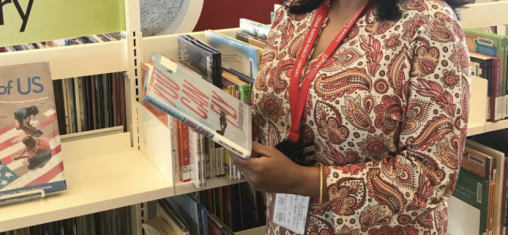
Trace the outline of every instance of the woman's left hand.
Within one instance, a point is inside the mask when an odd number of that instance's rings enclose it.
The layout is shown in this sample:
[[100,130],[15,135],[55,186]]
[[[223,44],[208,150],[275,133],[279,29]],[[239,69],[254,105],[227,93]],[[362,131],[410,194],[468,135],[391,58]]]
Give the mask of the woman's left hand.
[[302,188],[304,181],[308,180],[309,174],[311,168],[301,166],[294,163],[286,156],[274,147],[267,146],[254,142],[252,143],[252,152],[251,156],[247,161],[237,156],[232,156],[232,163],[239,168],[250,185],[254,190],[272,193],[279,193],[298,194],[300,195],[307,194]]

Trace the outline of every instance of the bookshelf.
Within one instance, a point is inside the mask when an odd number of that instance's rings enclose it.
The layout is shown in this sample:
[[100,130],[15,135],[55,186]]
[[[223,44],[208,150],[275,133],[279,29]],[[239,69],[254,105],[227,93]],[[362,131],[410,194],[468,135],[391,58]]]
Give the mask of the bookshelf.
[[[124,35],[124,40],[112,42],[0,54],[0,65],[7,65],[41,61],[50,61],[52,77],[56,79],[122,71],[127,71],[126,86],[128,131],[123,133],[123,128],[112,128],[62,136],[63,148],[65,152],[65,175],[69,188],[62,193],[42,199],[0,206],[0,232],[111,209],[126,206],[133,205],[160,198],[238,183],[223,179],[214,179],[207,182],[207,188],[197,189],[190,183],[174,182],[171,154],[164,151],[170,148],[170,142],[167,136],[171,132],[153,123],[143,123],[142,108],[136,104],[141,95],[139,73],[139,64],[149,60],[152,51],[160,51],[171,57],[176,57],[177,50],[176,35],[171,35],[142,38],[139,25],[139,0],[125,0],[127,29]],[[508,8],[508,1],[472,5],[462,11],[463,18],[462,25],[466,28],[508,24],[508,15],[503,10]],[[508,128],[508,120],[491,123],[485,121],[486,94],[481,94],[482,81],[474,81],[472,86],[471,115],[469,122],[468,135],[473,135],[501,129]],[[237,233],[241,235],[255,235],[264,233],[264,227]],[[143,142],[143,138],[151,137],[165,142],[162,148],[155,148],[156,142]],[[189,14],[194,14],[192,6],[202,7],[202,0],[191,0],[188,8]],[[142,217],[138,206],[133,215],[134,221],[140,221]],[[219,32],[233,36],[237,29],[226,29]],[[200,40],[204,38],[204,32],[189,33]],[[185,25],[180,32],[192,29],[191,25]],[[141,235],[140,226],[135,223],[133,227]],[[168,165],[156,164],[167,161]]]

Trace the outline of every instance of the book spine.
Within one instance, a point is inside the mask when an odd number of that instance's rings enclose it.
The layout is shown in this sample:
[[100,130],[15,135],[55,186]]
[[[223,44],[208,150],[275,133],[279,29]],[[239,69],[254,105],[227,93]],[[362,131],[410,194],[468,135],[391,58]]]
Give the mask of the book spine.
[[246,150],[241,147],[237,144],[229,140],[225,137],[217,133],[209,128],[205,126],[199,125],[199,123],[192,119],[186,118],[180,111],[166,107],[163,103],[158,100],[159,98],[150,92],[148,92],[144,100],[145,101],[160,109],[170,115],[177,119],[183,123],[193,128],[197,132],[211,139],[215,142],[228,149],[232,151],[240,157],[246,159],[250,158],[250,153]]
[[499,90],[496,88],[499,87],[500,77],[500,60],[497,58],[492,58],[491,62],[492,64],[491,69],[492,67],[492,73],[491,82],[489,83],[490,87],[489,90],[491,91],[490,100],[490,119],[488,119],[492,122],[495,122],[501,118],[499,114]]
[[178,161],[179,167],[179,175],[180,181],[185,182],[189,182],[191,179],[190,173],[189,144],[189,134],[188,127],[182,123],[178,121],[178,123],[179,147],[180,151],[179,152],[179,157]]
[[214,147],[215,145],[215,143],[211,140],[207,138],[208,144],[209,158],[208,162],[209,172],[209,178],[215,178],[216,174],[215,167],[215,155],[216,155]]

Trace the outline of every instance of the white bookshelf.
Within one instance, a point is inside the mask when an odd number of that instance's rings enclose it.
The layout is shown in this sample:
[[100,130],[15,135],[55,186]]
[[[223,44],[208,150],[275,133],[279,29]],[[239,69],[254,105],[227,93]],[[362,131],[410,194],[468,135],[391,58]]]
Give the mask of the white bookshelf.
[[65,152],[64,167],[68,189],[58,194],[50,195],[46,198],[17,203],[0,207],[0,230],[5,231],[97,212],[131,205],[141,202],[167,197],[174,196],[173,184],[167,181],[157,169],[138,151],[131,148],[129,144],[125,144],[130,138],[128,132],[90,139],[63,143],[62,147]]
[[261,227],[259,227],[243,231],[235,233],[237,235],[264,235],[265,233],[265,227],[263,226]]
[[[156,162],[172,162],[171,154],[164,151],[171,147],[170,140],[163,135],[169,135],[169,130],[153,128],[147,129],[140,119],[141,107],[136,105],[136,88],[140,94],[139,66],[140,62],[148,61],[152,52],[159,51],[176,58],[177,48],[176,35],[160,36],[141,39],[139,23],[139,0],[125,0],[127,29],[125,40],[113,42],[8,53],[0,53],[0,65],[7,65],[43,61],[49,61],[53,78],[57,79],[123,71],[127,72],[126,86],[128,118],[128,132],[124,133],[122,128],[113,128],[70,135],[62,137],[64,155],[65,175],[69,189],[61,193],[42,199],[0,206],[0,232],[111,209],[141,203],[152,200],[217,187],[239,183],[231,182],[224,178],[208,180],[207,188],[197,189],[190,183],[174,182],[172,169],[172,165],[161,165]],[[508,24],[508,1],[472,5],[462,11],[463,20],[462,25],[466,28]],[[508,128],[508,120],[491,123],[485,121],[481,116],[486,100],[481,98],[477,84],[473,84],[472,110],[471,120],[469,120],[468,135],[473,135],[501,129]],[[146,138],[153,138],[154,135],[165,142],[164,148],[156,149],[147,142],[139,142]],[[258,228],[238,233],[240,235],[264,235],[264,228]],[[204,32],[190,33],[199,40],[204,38]],[[221,32],[232,36],[237,29],[226,29]],[[192,0],[191,6],[202,6],[202,0]],[[139,219],[139,215],[134,215],[132,219]],[[185,24],[186,29],[194,28]],[[139,235],[141,230],[136,226]]]

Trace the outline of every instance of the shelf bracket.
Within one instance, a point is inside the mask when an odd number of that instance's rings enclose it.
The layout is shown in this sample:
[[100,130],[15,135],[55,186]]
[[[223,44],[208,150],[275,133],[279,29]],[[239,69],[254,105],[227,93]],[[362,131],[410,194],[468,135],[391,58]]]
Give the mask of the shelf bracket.
[[0,198],[0,202],[12,199],[20,198],[30,196],[38,196],[36,195],[40,194],[41,198],[44,198],[46,194],[44,190],[42,189],[35,189],[37,190],[33,190],[24,192],[2,196]]

